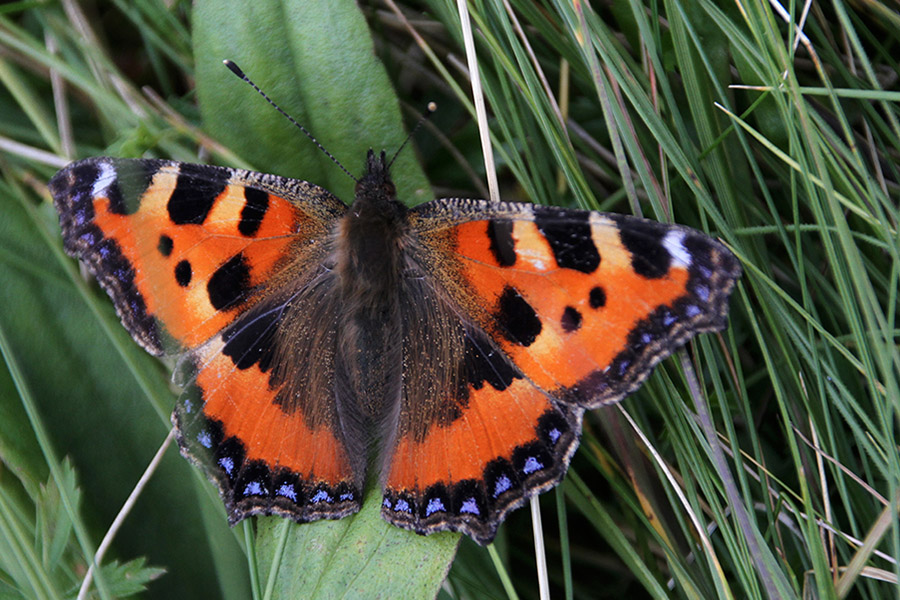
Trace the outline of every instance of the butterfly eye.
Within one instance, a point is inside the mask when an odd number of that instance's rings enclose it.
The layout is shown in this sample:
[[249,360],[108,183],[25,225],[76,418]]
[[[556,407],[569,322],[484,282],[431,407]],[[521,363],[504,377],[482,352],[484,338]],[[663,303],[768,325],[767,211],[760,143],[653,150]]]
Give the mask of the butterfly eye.
[[396,193],[396,189],[393,183],[389,181],[387,181],[382,184],[383,193],[390,197],[394,196]]

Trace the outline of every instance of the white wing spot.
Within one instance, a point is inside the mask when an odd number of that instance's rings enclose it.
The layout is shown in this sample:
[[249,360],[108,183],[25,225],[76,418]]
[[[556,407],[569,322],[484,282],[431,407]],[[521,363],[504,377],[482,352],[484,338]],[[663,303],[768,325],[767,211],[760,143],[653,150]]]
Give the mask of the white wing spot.
[[685,248],[683,244],[685,233],[679,230],[673,230],[666,234],[661,244],[664,246],[671,256],[675,265],[685,268],[689,267],[692,263],[692,259],[689,251]]
[[106,197],[109,188],[116,179],[117,175],[112,164],[108,162],[98,162],[100,172],[93,184],[91,192],[93,198]]

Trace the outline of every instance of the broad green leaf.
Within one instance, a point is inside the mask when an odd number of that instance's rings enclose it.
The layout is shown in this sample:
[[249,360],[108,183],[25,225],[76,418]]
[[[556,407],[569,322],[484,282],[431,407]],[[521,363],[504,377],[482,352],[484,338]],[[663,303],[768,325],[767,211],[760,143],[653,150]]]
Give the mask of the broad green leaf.
[[[164,438],[174,397],[167,388],[168,375],[159,362],[135,345],[119,323],[109,302],[94,286],[88,293],[98,312],[91,310],[72,277],[80,277],[72,261],[62,256],[55,213],[46,204],[41,211],[23,204],[32,201],[12,194],[0,194],[0,307],[0,325],[13,358],[21,369],[20,389],[27,390],[27,400],[16,394],[4,394],[0,399],[6,413],[17,413],[24,401],[32,402],[43,425],[50,435],[51,450],[58,458],[71,457],[77,469],[83,507],[78,516],[86,521],[95,547]],[[196,496],[189,491],[194,471],[171,450],[130,516],[114,548],[117,555],[126,558],[145,555],[152,564],[163,565],[175,576],[161,579],[154,587],[169,597],[195,597],[204,595],[216,581],[209,549],[210,534],[204,533]],[[20,474],[20,479],[46,480],[46,473],[31,448],[18,467],[34,472]],[[217,538],[219,552],[237,554],[233,538],[222,526],[225,537]],[[29,428],[10,435],[12,440],[32,435]]]
[[[280,114],[220,63],[230,58],[288,113],[302,123],[350,172],[360,176],[367,148],[396,152],[406,135],[395,95],[381,63],[375,55],[366,23],[354,2],[264,1],[242,6],[210,0],[195,2],[194,31],[198,94],[206,128],[260,170],[309,180],[332,191],[346,202],[352,201],[354,182]],[[379,517],[380,493],[370,494],[361,514],[335,522],[327,521],[291,527],[283,556],[275,553],[284,524],[278,519],[261,519],[257,541],[261,562],[261,581],[272,576],[276,597],[332,597],[378,595],[385,597],[434,597],[454,556],[458,535],[422,537],[390,526]],[[392,170],[401,201],[413,205],[430,198],[429,188],[409,148],[400,155]]]
[[[370,148],[393,155],[407,136],[397,101],[387,75],[374,50],[366,22],[353,1],[311,2],[296,0],[268,0],[239,4],[217,0],[200,0],[194,4],[194,41],[198,96],[206,130],[243,157],[255,168],[273,174],[302,178],[322,186],[348,203],[353,199],[354,182],[293,125],[221,63],[225,58],[233,61],[283,109],[311,132],[319,142],[355,176],[361,176],[366,152]],[[410,148],[400,155],[392,170],[400,199],[409,206],[431,199],[430,188]]]

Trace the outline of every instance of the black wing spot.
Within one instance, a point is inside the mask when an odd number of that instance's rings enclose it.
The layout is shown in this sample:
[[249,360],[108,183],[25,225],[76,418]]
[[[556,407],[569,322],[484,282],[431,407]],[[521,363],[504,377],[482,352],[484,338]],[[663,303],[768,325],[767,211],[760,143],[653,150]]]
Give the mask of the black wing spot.
[[176,265],[174,273],[177,284],[182,287],[187,287],[191,281],[192,277],[192,267],[189,261],[183,260]]
[[116,176],[106,189],[106,195],[109,201],[109,211],[115,214],[130,215],[139,211],[141,201],[155,174],[158,170],[158,163],[154,161],[132,160],[118,160],[111,163]]
[[250,289],[250,275],[249,266],[242,253],[239,253],[221,266],[213,273],[207,285],[207,289],[210,302],[216,310],[225,310],[232,307],[238,303]]
[[669,271],[672,260],[671,255],[662,242],[670,229],[658,223],[641,219],[620,217],[617,222],[621,241],[631,255],[631,264],[634,271],[639,275],[649,279],[658,279],[665,276]]
[[574,332],[581,328],[583,320],[581,313],[573,307],[567,306],[564,311],[561,320],[561,325],[564,331],[568,333]]
[[586,273],[593,273],[599,267],[601,259],[599,252],[593,240],[589,221],[590,213],[586,211],[568,210],[555,207],[535,206],[534,211],[535,224],[548,242],[558,266]]
[[270,199],[269,194],[256,188],[246,187],[244,191],[246,202],[241,212],[240,221],[238,225],[238,229],[241,234],[247,237],[252,237],[258,232],[268,208]]
[[223,192],[227,184],[228,171],[204,165],[181,164],[174,191],[168,201],[167,208],[170,217],[175,224],[203,224],[219,195]]
[[224,332],[222,337],[224,342],[222,353],[230,358],[238,369],[245,370],[257,364],[260,371],[265,372],[271,368],[275,350],[274,337],[284,312],[282,306],[260,309],[254,308],[247,312],[233,325]]
[[171,237],[164,234],[160,236],[158,243],[157,248],[161,255],[165,257],[169,257],[173,251],[174,243]]
[[510,341],[529,347],[536,339],[542,329],[542,324],[535,311],[515,288],[507,286],[504,290],[499,300],[496,316],[502,328],[503,335]]
[[[521,378],[521,375],[508,359],[503,354],[496,350],[485,335],[471,331],[466,334],[465,347],[465,367],[468,385],[477,390],[481,389],[486,381],[494,390],[503,391],[511,384],[514,379]],[[468,391],[465,391],[463,397],[468,396]]]
[[605,290],[601,286],[596,286],[589,291],[589,304],[594,310],[606,306],[607,298]]
[[487,227],[487,231],[490,242],[490,250],[494,256],[498,264],[503,267],[508,267],[514,265],[516,261],[515,242],[512,233],[514,223],[510,221],[489,220]]

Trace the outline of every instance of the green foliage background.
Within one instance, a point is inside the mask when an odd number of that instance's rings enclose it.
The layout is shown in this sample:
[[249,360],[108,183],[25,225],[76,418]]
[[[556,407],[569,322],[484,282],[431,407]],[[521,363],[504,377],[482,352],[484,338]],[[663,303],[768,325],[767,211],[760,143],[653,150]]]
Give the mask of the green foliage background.
[[[542,498],[545,542],[553,597],[881,598],[896,594],[900,540],[897,515],[900,462],[896,440],[900,361],[897,343],[898,238],[898,10],[886,2],[787,5],[785,18],[771,4],[673,0],[600,3],[511,0],[469,3],[504,199],[630,212],[705,229],[732,247],[746,268],[726,333],[696,339],[621,406],[588,415],[581,449],[563,486]],[[267,0],[255,3],[99,0],[85,3],[24,1],[0,4],[0,351],[6,368],[0,369],[0,597],[74,597],[99,541],[168,431],[174,394],[167,365],[144,354],[120,327],[109,302],[63,253],[45,181],[69,159],[95,155],[154,156],[248,167],[315,181],[349,200],[353,182],[220,63],[232,58],[354,173],[368,148],[395,150],[426,102],[436,100],[441,109],[393,168],[403,199],[412,205],[435,196],[482,196],[484,178],[455,2],[443,0],[404,3]],[[424,538],[387,526],[377,516],[377,499],[357,518],[299,526],[265,518],[230,530],[213,487],[170,449],[112,546],[91,596],[211,597],[534,597],[538,596],[528,511],[513,514],[490,551],[448,533]]]

